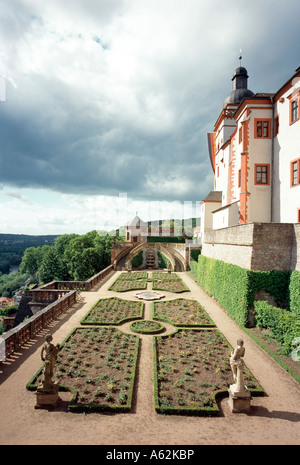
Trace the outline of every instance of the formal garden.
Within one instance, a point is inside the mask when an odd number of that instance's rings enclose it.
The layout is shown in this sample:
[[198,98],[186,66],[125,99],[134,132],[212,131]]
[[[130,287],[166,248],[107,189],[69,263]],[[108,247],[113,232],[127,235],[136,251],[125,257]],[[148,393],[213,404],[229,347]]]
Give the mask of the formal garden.
[[152,290],[158,290],[171,292],[180,293],[190,291],[186,285],[183,281],[178,274],[174,273],[152,272]]
[[148,273],[141,271],[137,271],[135,272],[125,273],[121,273],[117,279],[113,283],[110,287],[109,290],[117,292],[126,292],[132,290],[139,290],[146,289],[147,285]]
[[215,326],[213,322],[209,317],[201,305],[196,301],[181,298],[167,301],[153,302],[152,305],[152,313],[153,319],[168,322],[175,326],[193,327],[196,326]]
[[[203,415],[219,415],[218,398],[228,395],[228,386],[232,381],[232,374],[229,362],[230,353],[233,349],[214,324],[202,306],[197,300],[175,297],[182,285],[188,291],[186,286],[176,273],[148,272],[121,273],[109,288],[110,291],[123,292],[144,289],[149,285],[160,283],[174,294],[174,298],[145,303],[132,296],[122,298],[114,296],[98,300],[89,310],[80,322],[81,326],[74,329],[63,342],[57,359],[53,381],[59,385],[59,390],[72,392],[72,398],[67,409],[74,412],[125,412],[133,409],[133,393],[138,390],[136,377],[138,366],[141,338],[152,337],[153,341],[153,407],[157,413],[168,414]],[[264,391],[246,367],[245,377],[248,388],[252,395],[262,395]],[[41,380],[43,366],[27,384],[27,390],[36,390]],[[152,306],[151,318],[145,318],[145,305]],[[174,328],[166,334],[166,322]],[[170,285],[175,284],[172,292]]]
[[[70,391],[73,397],[67,409],[75,412],[92,411],[117,411],[122,412],[130,410],[132,406],[132,395],[134,386],[136,366],[139,346],[139,340],[138,336],[126,334],[115,328],[110,327],[84,328],[78,328],[74,329],[64,342],[58,356],[55,373],[53,381],[59,384],[61,391]],[[42,367],[26,387],[30,390],[35,390],[40,382],[42,374]]]
[[[217,403],[217,397],[224,396],[227,392],[228,387],[232,382],[232,372],[228,362],[232,348],[217,329],[189,329],[183,328],[168,336],[155,337],[153,344],[154,358],[155,408],[157,412],[167,414],[214,415],[218,415],[220,411]],[[262,395],[264,391],[246,367],[244,370],[244,377],[246,384],[252,395]]]
[[99,299],[93,307],[81,321],[81,325],[117,325],[129,320],[139,319],[143,317],[144,303],[112,297],[107,299]]

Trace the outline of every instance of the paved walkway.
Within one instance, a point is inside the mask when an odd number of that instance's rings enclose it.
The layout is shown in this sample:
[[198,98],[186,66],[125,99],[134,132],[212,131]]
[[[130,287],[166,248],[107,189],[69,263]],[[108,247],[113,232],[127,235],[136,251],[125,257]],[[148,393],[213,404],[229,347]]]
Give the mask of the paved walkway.
[[[190,289],[183,297],[198,300],[227,339],[233,346],[240,337],[244,338],[246,350],[245,362],[264,389],[267,395],[253,399],[250,413],[230,413],[227,399],[222,400],[221,405],[223,416],[214,418],[158,415],[154,410],[153,403],[152,359],[152,336],[141,335],[141,349],[137,375],[137,385],[132,412],[121,414],[76,414],[67,411],[69,393],[61,393],[62,402],[56,411],[34,410],[35,400],[34,393],[26,390],[25,385],[41,366],[40,353],[46,331],[29,343],[0,367],[0,444],[51,445],[55,444],[70,445],[205,445],[249,445],[254,444],[283,445],[300,444],[300,385],[248,337],[212,298],[207,296],[187,273],[179,273]],[[97,287],[91,292],[82,292],[81,300],[57,321],[51,328],[54,343],[59,343],[65,338],[98,299],[119,294],[107,290],[118,275],[118,272],[109,277],[105,283]],[[134,292],[125,292],[120,297],[127,299],[133,298]],[[146,306],[146,319],[151,317],[149,302]],[[177,294],[165,293],[167,299],[178,298]],[[129,325],[124,324],[121,330],[129,332]],[[172,326],[168,325],[167,330],[172,331]]]

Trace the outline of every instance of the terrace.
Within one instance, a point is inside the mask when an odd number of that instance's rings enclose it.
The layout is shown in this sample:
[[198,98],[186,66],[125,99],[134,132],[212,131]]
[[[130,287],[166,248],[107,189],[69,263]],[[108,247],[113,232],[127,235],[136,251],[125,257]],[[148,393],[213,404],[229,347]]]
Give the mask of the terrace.
[[[183,333],[197,339],[199,334],[214,334],[217,328],[232,347],[241,335],[242,329],[210,298],[200,288],[185,272],[179,275],[189,290],[184,295],[184,299],[179,299],[177,294],[169,291],[163,292],[167,295],[159,304],[172,300],[186,300],[198,302],[216,327],[204,327],[206,321],[193,321],[197,328],[181,328],[173,325],[180,322],[159,320],[166,330],[156,336],[145,333],[134,333],[130,328],[131,322],[118,317],[113,326],[100,319],[92,325],[81,326],[82,321],[99,300],[119,298],[145,306],[142,321],[152,321],[152,302],[141,303],[134,295],[136,291],[132,290],[120,293],[109,289],[120,273],[112,273],[90,292],[82,291],[79,299],[47,327],[35,334],[30,343],[25,343],[2,364],[0,376],[2,383],[0,387],[1,427],[0,440],[2,444],[142,444],[261,444],[293,444],[299,436],[299,408],[300,400],[299,387],[291,377],[265,353],[244,333],[246,350],[246,365],[265,392],[265,396],[254,397],[251,414],[234,415],[228,409],[226,397],[215,400],[221,412],[216,417],[188,416],[173,412],[171,416],[161,416],[156,410],[169,408],[168,402],[175,403],[168,397],[166,385],[157,405],[155,390],[162,388],[157,383],[164,382],[161,376],[166,376],[170,362],[174,365],[175,361],[166,360],[167,352],[175,340],[183,346],[177,349],[181,365],[183,373],[177,372],[178,377],[170,385],[182,390],[178,384],[180,380],[193,390],[191,378],[199,385],[199,392],[194,393],[188,391],[187,402],[196,402],[188,396],[195,395],[205,400],[206,394],[200,392],[206,390],[207,380],[201,379],[200,358],[206,355],[202,353],[186,354],[191,348],[186,346],[192,343]],[[60,392],[61,402],[55,412],[34,409],[35,397],[25,386],[41,367],[40,350],[46,332],[51,330],[54,343],[71,343],[70,335],[77,329],[88,330],[94,328],[93,335],[103,328],[110,328],[113,336],[117,334],[132,335],[140,341],[131,398],[130,410],[112,414],[96,411],[87,415],[74,415],[69,407],[72,400],[72,392]],[[104,399],[107,394],[103,390],[111,388],[112,395],[125,402],[124,392],[126,380],[119,387],[113,384],[98,385],[98,399]],[[99,372],[89,376],[92,381],[108,371],[101,368]],[[153,358],[153,343],[155,339],[160,354]],[[186,399],[174,392],[179,406]],[[193,376],[186,374],[185,370],[199,370]],[[113,364],[122,362],[119,355],[117,360],[110,360]],[[223,355],[222,370],[228,355]],[[152,282],[148,281],[146,286],[151,289]],[[89,368],[81,362],[82,369]],[[158,368],[156,377],[153,366]],[[189,366],[188,361],[198,366]],[[79,392],[79,397],[88,393]],[[154,359],[160,363],[154,365]]]

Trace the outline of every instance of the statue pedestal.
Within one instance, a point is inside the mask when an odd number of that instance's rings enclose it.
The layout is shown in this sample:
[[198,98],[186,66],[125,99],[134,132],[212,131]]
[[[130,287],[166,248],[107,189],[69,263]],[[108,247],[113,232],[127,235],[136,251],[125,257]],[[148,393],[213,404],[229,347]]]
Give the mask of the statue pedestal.
[[248,411],[250,410],[251,394],[245,385],[243,390],[237,384],[233,384],[232,386],[231,384],[228,390],[229,394],[229,405],[233,413],[243,412]]
[[35,409],[52,409],[56,407],[60,400],[60,399],[58,395],[59,386],[55,384],[54,383],[51,387],[47,388],[39,387],[36,392],[36,402]]

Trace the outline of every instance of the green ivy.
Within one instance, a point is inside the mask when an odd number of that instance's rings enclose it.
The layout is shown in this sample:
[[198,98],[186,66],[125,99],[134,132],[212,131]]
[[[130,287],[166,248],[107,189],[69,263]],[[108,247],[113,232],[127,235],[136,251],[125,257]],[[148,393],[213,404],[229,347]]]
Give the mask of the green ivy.
[[248,277],[247,270],[241,268],[237,266],[203,256],[199,255],[198,259],[197,278],[198,283],[210,296],[214,297],[227,312],[234,319],[242,326],[246,326],[248,315],[248,303],[249,299],[248,292]]
[[[287,272],[274,270],[268,271],[257,271],[247,270],[240,267],[201,255],[198,256],[198,263],[191,262],[191,270],[196,277],[199,285],[222,306],[233,319],[242,327],[247,327],[250,312],[254,309],[255,316],[257,325],[267,327],[271,330],[272,335],[282,346],[283,353],[287,354],[291,352],[294,338],[300,336],[300,271]],[[273,296],[278,307],[273,307],[263,301],[255,301],[255,293],[262,289]]]
[[300,337],[300,320],[298,315],[286,310],[269,305],[266,301],[257,301],[254,303],[256,322],[258,327],[268,328],[270,330],[270,334],[282,347],[281,352],[286,355],[289,355],[294,348],[293,343],[294,339]]
[[296,313],[299,317],[300,315],[300,272],[295,270],[293,271],[292,271],[290,276],[289,291],[289,300],[290,310],[294,313]]
[[248,271],[249,279],[249,285],[251,290],[250,301],[250,305],[253,305],[254,301],[254,294],[262,289],[274,297],[278,306],[285,307],[289,307],[288,298],[288,292],[289,284],[290,272],[282,271],[273,270],[269,271]]
[[208,294],[216,299],[220,304],[237,322],[243,326],[247,325],[248,316],[249,310],[253,307],[255,298],[255,293],[262,289],[274,297],[276,302],[279,307],[283,307],[300,316],[300,271],[294,271],[290,272],[273,270],[269,271],[257,271],[247,270],[238,266],[227,263],[201,255],[199,255],[197,264],[191,261],[191,270],[197,278],[197,282]]

